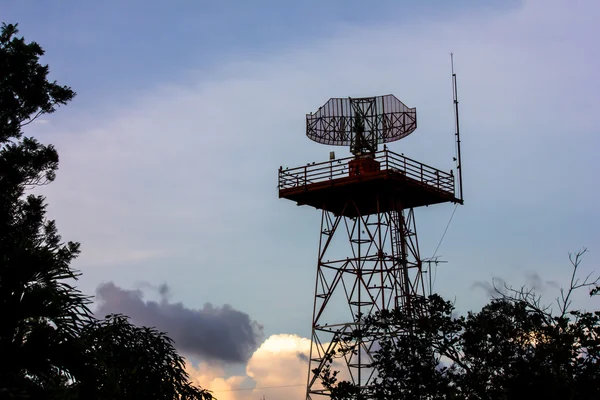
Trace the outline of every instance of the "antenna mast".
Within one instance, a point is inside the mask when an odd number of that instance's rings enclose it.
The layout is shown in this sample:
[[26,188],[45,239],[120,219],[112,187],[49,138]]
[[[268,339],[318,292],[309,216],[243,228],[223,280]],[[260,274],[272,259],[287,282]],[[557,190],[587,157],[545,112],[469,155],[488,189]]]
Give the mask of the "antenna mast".
[[453,92],[453,99],[455,111],[455,132],[457,151],[457,168],[459,184],[459,199],[463,202],[463,192],[462,173],[462,169],[460,141],[459,114],[457,86],[457,79],[456,74],[454,71],[453,57],[453,53],[451,53],[451,68],[452,72]]

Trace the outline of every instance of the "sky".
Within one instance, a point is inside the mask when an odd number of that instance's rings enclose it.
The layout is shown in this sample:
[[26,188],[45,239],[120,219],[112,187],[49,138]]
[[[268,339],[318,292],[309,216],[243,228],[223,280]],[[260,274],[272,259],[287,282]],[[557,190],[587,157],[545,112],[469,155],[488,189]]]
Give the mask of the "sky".
[[[581,274],[593,271],[600,259],[600,214],[598,210],[598,113],[600,85],[599,3],[593,0],[457,1],[380,1],[375,4],[356,1],[258,1],[100,2],[4,0],[0,7],[3,22],[19,22],[20,34],[43,45],[53,78],[79,93],[72,103],[29,127],[27,133],[57,147],[61,160],[57,181],[42,190],[64,239],[82,242],[82,255],[73,265],[83,273],[77,286],[87,294],[97,294],[97,312],[128,311],[134,320],[166,328],[189,360],[189,369],[201,385],[213,390],[219,399],[302,398],[311,321],[320,212],[277,198],[277,168],[328,160],[330,150],[343,157],[348,150],[316,144],[305,137],[305,113],[314,112],[331,97],[393,95],[418,111],[418,128],[411,136],[389,145],[390,149],[446,171],[453,167],[454,133],[449,52],[454,53],[459,89],[465,204],[457,209],[441,244],[440,239],[455,208],[451,203],[415,210],[422,256],[438,255],[448,262],[437,268],[435,290],[455,301],[460,312],[480,308],[489,298],[485,289],[495,277],[514,285],[534,285],[550,302],[570,276],[568,253],[587,247]],[[584,295],[575,304],[587,305]]]

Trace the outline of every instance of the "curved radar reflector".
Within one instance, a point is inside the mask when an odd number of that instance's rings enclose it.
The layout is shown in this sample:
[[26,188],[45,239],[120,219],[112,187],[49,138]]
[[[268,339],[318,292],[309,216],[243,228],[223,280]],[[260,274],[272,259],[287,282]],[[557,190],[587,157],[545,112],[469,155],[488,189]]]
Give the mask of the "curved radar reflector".
[[392,94],[383,96],[359,98],[331,98],[314,113],[306,115],[306,125],[307,135],[311,140],[328,145],[352,146],[357,132],[356,126],[360,125],[362,135],[365,141],[375,145],[399,140],[411,134],[417,128],[416,117],[416,108],[409,108]]

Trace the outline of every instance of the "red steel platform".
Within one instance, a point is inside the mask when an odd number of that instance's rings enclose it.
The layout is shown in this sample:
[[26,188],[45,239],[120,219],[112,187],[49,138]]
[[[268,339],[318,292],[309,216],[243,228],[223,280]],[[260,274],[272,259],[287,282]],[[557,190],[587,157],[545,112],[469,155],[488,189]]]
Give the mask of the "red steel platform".
[[447,202],[462,203],[455,195],[455,184],[453,174],[439,170],[387,150],[377,152],[372,156],[359,159],[351,157],[289,169],[279,168],[279,197],[294,201],[299,205],[307,205],[349,217],[431,205]]

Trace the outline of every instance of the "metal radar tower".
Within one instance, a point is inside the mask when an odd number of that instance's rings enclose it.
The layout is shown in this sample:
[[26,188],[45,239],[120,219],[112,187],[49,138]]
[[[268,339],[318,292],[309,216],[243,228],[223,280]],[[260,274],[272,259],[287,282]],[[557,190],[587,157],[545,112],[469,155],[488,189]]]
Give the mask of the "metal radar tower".
[[[361,317],[380,310],[401,307],[412,313],[423,312],[413,306],[413,299],[429,293],[428,263],[420,256],[413,208],[448,202],[463,204],[461,191],[453,172],[445,172],[388,150],[386,146],[380,151],[378,145],[402,139],[417,129],[416,109],[408,107],[393,95],[364,98],[332,98],[316,111],[306,116],[306,135],[318,143],[350,147],[351,157],[336,159],[332,151],[329,161],[288,169],[279,168],[279,197],[291,200],[298,204],[311,206],[322,211],[312,326],[312,340],[306,398],[313,399],[329,395],[320,384],[319,375],[327,363],[326,355],[335,350],[337,340],[356,330]],[[334,366],[340,369],[340,378],[359,384],[366,397],[376,373],[371,366],[375,343],[357,339],[358,351],[335,360]],[[457,148],[461,144],[456,123]],[[460,161],[457,160],[458,174],[461,174]],[[455,96],[456,111],[458,103]]]

